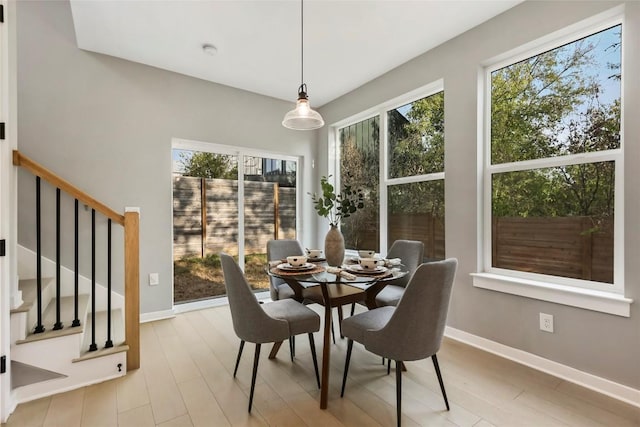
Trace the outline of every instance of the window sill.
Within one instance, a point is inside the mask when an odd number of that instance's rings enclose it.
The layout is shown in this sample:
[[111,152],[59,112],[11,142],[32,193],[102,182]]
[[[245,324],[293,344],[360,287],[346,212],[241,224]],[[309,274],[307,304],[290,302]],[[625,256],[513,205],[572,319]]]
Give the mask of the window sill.
[[474,287],[492,290],[565,305],[611,314],[630,318],[630,306],[633,300],[618,294],[595,290],[576,288],[568,286],[559,285],[490,273],[472,273]]

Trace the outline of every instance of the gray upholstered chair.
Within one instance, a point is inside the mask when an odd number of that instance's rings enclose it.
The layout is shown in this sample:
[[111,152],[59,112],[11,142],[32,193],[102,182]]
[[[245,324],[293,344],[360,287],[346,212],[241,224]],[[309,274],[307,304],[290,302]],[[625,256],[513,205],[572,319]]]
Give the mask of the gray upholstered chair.
[[420,241],[408,240],[395,240],[387,254],[387,259],[400,258],[408,270],[409,274],[386,285],[384,289],[376,296],[376,302],[378,306],[396,306],[398,303],[412,275],[421,263],[423,263],[424,251],[424,243]]
[[320,388],[320,383],[313,332],[318,332],[320,325],[320,319],[319,315],[307,307],[291,299],[286,299],[264,304],[259,304],[239,266],[232,257],[226,254],[220,254],[226,289],[235,333],[241,340],[233,375],[236,376],[244,345],[246,341],[256,343],[248,409],[250,413],[252,405],[261,344],[266,343],[281,342],[299,334],[308,334],[317,383]]
[[[268,261],[285,259],[287,256],[296,255],[304,255],[304,251],[298,240],[292,239],[280,239],[276,240],[269,240],[267,243],[267,259]],[[290,298],[294,297],[294,292],[289,285],[285,283],[282,279],[271,276],[269,276],[270,284],[270,296],[273,301]]]
[[[292,239],[272,239],[267,242],[267,261],[284,260],[287,256],[296,255],[305,255],[304,251],[298,240]],[[269,276],[270,284],[270,296],[273,301],[295,297],[293,289],[282,279],[273,276]],[[293,358],[295,354],[295,337],[290,342],[290,349]],[[335,337],[332,322],[332,335],[335,344]],[[312,301],[305,301],[309,303]]]
[[351,354],[354,340],[360,343],[370,352],[396,361],[397,425],[401,425],[401,381],[402,363],[431,357],[439,382],[447,410],[449,406],[436,355],[442,342],[455,273],[457,268],[457,259],[451,258],[446,260],[422,264],[416,270],[406,287],[402,297],[396,307],[388,306],[378,308],[349,317],[343,321],[343,333],[348,339],[347,352],[341,393],[343,397],[345,388]]
[[[424,243],[420,241],[410,240],[396,240],[390,248],[387,255],[387,259],[401,258],[402,264],[406,266],[409,273],[403,277],[395,280],[388,283],[376,297],[376,303],[378,307],[383,306],[396,306],[402,295],[412,275],[419,265],[423,262],[424,250]],[[354,316],[355,306],[353,303],[351,310],[351,315]]]

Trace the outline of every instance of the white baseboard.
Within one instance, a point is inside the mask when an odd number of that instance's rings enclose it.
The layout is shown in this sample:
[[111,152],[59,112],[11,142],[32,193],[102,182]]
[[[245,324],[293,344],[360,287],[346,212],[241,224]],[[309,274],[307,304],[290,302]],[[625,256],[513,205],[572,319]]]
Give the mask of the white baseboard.
[[[178,304],[174,305],[173,312],[176,314],[192,311],[216,307],[228,305],[228,297],[223,297],[211,298],[197,301]],[[270,293],[267,291],[263,292],[257,292],[254,294],[259,301],[266,301],[270,300]]]
[[140,313],[140,323],[144,323],[153,321],[166,319],[175,317],[175,314],[173,310],[164,310],[160,311],[145,313]]
[[[144,323],[164,319],[173,318],[177,314],[198,310],[228,305],[228,299],[225,295],[225,297],[212,298],[179,304],[174,305],[172,310],[167,310],[145,313],[140,313],[140,323]],[[255,295],[259,301],[268,301],[270,297],[269,291],[265,292],[256,292]]]
[[511,347],[447,326],[444,334],[449,338],[469,345],[546,373],[606,395],[634,406],[640,407],[640,390],[635,389],[576,369],[515,348]]

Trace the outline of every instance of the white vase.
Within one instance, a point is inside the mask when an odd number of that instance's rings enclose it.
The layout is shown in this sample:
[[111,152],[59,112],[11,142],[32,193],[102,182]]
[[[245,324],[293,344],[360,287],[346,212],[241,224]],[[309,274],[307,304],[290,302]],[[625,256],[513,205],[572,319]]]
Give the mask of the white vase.
[[345,253],[345,244],[343,235],[337,227],[332,226],[325,238],[325,253],[328,265],[331,266],[341,266],[343,262]]

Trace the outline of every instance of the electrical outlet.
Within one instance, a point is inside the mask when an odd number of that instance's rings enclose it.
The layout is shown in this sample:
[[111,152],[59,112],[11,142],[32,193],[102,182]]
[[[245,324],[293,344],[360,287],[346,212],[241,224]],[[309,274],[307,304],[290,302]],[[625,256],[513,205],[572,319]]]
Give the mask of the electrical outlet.
[[154,286],[159,284],[159,274],[157,273],[150,273],[149,276],[149,284],[150,286]]
[[547,332],[554,333],[553,315],[544,313],[539,313],[540,330]]

